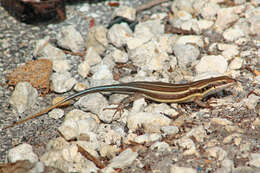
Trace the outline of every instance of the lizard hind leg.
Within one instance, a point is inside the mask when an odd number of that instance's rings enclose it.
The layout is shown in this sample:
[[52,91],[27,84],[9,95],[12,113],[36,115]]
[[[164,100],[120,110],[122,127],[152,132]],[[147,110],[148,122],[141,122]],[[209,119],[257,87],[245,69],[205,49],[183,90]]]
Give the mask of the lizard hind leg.
[[212,105],[211,107],[210,102],[204,102],[203,103],[202,98],[198,97],[197,96],[194,100],[195,103],[201,107],[206,108],[212,109]]
[[113,118],[119,111],[120,117],[121,117],[123,113],[125,108],[131,103],[140,98],[141,98],[145,97],[141,94],[137,93],[130,95],[121,100],[119,103],[112,103],[119,106],[112,108],[105,108],[102,110],[115,110],[114,115],[113,113]]

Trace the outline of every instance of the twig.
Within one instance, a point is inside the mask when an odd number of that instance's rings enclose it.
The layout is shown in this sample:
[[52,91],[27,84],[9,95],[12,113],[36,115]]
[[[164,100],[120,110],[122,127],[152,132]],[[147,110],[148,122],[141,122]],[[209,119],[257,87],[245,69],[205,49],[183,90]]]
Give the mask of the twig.
[[82,58],[83,54],[79,52],[66,51],[68,50],[63,50],[64,53],[67,54],[78,56],[81,56]]
[[166,24],[165,31],[165,33],[179,34],[184,35],[194,35],[197,33],[192,29],[190,30],[186,30],[169,25],[171,24]]
[[165,2],[170,1],[168,0],[151,0],[153,1],[148,1],[148,2],[140,6],[136,9],[136,13],[140,13],[139,12],[152,7]]
[[249,71],[255,76],[259,76],[260,74],[260,72],[258,70],[254,69],[254,70],[248,65],[247,65],[243,68]]
[[257,95],[255,96],[260,96],[260,94],[255,92],[256,91],[250,91],[247,96],[247,98],[252,94]]
[[105,167],[105,166],[101,161],[97,159],[93,156],[80,146],[78,145],[77,144],[78,148],[78,151],[85,157],[89,160],[90,160],[95,163],[96,166],[101,169]]
[[85,45],[86,45],[84,48],[84,49],[83,53],[81,57],[82,57],[82,62],[86,60],[85,59],[87,52],[87,40]]

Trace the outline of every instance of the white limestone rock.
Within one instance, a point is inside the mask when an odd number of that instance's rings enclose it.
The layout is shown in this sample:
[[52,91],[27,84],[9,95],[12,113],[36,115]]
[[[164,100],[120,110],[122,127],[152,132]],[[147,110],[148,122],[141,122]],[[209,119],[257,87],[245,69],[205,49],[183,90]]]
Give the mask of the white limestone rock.
[[57,38],[57,44],[63,48],[70,50],[74,52],[81,52],[83,50],[84,46],[84,41],[81,35],[75,28],[75,26],[71,25],[63,27],[62,27],[60,32],[58,33]]
[[8,159],[9,162],[13,163],[19,160],[28,160],[33,163],[38,161],[38,157],[33,151],[33,149],[31,145],[24,143],[22,144],[21,144],[9,150],[7,155]]
[[30,83],[26,82],[19,82],[16,86],[14,92],[13,92],[9,102],[15,107],[18,113],[22,113],[29,108],[34,104],[35,104],[38,93],[36,89],[32,87]]

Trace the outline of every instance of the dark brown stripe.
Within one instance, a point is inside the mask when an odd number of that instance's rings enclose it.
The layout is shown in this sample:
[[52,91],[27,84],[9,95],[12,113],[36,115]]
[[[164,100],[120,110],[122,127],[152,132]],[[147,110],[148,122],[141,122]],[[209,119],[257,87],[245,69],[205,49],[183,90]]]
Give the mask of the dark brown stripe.
[[[202,98],[208,95],[208,92],[210,93],[209,94],[213,94],[215,92],[210,92],[211,91],[219,91],[216,89],[223,89],[228,86],[232,84],[228,83],[218,82],[220,83],[216,83],[216,85],[211,84],[204,87],[205,88],[197,89],[195,88],[184,93],[180,94],[176,93],[177,94],[165,94],[148,92],[144,92],[145,95],[148,96],[149,96],[149,98],[153,100],[154,97],[157,101],[158,99],[162,101],[164,100],[168,102],[174,102],[175,99],[177,103],[178,101],[179,103],[178,99],[183,99],[184,101],[182,102],[188,102],[193,101],[194,98],[195,97],[197,97],[197,95]],[[187,100],[184,99],[187,98]],[[192,97],[193,95],[194,97]]]
[[207,79],[205,79],[189,83],[185,84],[175,84],[160,82],[133,82],[122,84],[119,85],[123,86],[123,85],[127,86],[131,86],[135,88],[143,88],[147,90],[159,91],[166,92],[183,92],[188,90],[188,89],[192,90],[194,88],[204,88],[209,86],[207,85],[222,85],[228,83],[232,83],[234,80],[226,76],[222,76],[220,77],[213,78]]

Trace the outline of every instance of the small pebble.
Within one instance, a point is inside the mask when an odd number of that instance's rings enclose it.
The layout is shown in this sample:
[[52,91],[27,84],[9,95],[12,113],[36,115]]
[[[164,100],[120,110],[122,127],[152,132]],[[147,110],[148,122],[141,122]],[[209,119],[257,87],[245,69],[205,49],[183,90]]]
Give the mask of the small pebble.
[[186,167],[180,167],[176,165],[175,165],[171,166],[171,168],[170,173],[197,173],[197,171],[195,169]]
[[76,84],[76,80],[73,78],[72,78],[70,73],[68,72],[63,72],[61,73],[53,73],[51,79],[52,77],[53,87],[55,92],[59,93],[63,93],[68,91]]
[[224,160],[227,156],[227,152],[223,149],[220,147],[214,147],[206,149],[206,153],[208,154],[209,159],[212,158],[214,158],[220,161]]
[[108,167],[117,168],[121,168],[121,169],[131,165],[136,158],[137,158],[138,154],[137,152],[134,152],[129,148],[125,150],[111,160],[109,165],[108,166]]
[[49,117],[56,119],[56,120],[59,119],[64,116],[64,110],[60,109],[54,109],[48,113]]
[[53,46],[49,43],[50,38],[48,37],[43,38],[45,39],[39,40],[36,44],[36,48],[34,49],[34,53],[33,53],[35,57],[39,57],[51,60],[65,60],[66,58],[66,57],[65,53],[61,50]]
[[126,44],[128,40],[132,37],[133,34],[131,30],[128,26],[127,24],[123,23],[121,24],[116,24],[112,26],[108,32],[107,37],[110,43],[111,43],[115,46],[119,48]]
[[120,6],[118,9],[117,7],[115,11],[114,9],[114,12],[112,16],[112,18],[116,17],[117,16],[121,16],[126,18],[130,20],[133,20],[134,21],[136,17],[136,10],[133,8],[126,6]]
[[[106,49],[108,45],[107,33],[108,31],[103,25],[99,25],[97,26],[91,27],[88,33],[88,36],[86,42],[87,49],[91,48],[92,46],[99,55],[103,54],[103,53]],[[86,57],[85,59],[87,59]]]
[[63,72],[68,71],[71,69],[70,61],[66,60],[53,60],[53,69],[54,71],[59,73]]
[[84,46],[84,41],[81,35],[75,28],[75,26],[71,25],[63,27],[62,27],[60,32],[57,35],[57,44],[65,49],[72,50],[70,51],[77,52],[81,52],[83,50]]
[[23,113],[23,112],[31,107],[31,105],[35,104],[38,93],[36,89],[32,87],[30,83],[26,82],[19,82],[16,86],[14,91],[10,99],[10,104],[12,104],[16,109],[18,113]]
[[13,163],[19,160],[28,160],[33,163],[38,161],[38,157],[33,151],[33,149],[31,145],[24,143],[22,144],[21,144],[9,150],[7,156],[8,154],[8,161],[12,163]]
[[199,73],[212,72],[216,72],[222,74],[226,72],[228,66],[228,62],[227,61],[223,56],[219,55],[215,56],[216,55],[208,55],[210,56],[205,56],[201,58],[200,62],[196,65],[196,72]]
[[170,135],[177,134],[179,132],[179,128],[176,126],[165,126],[161,127],[162,132],[166,134],[166,135]]

